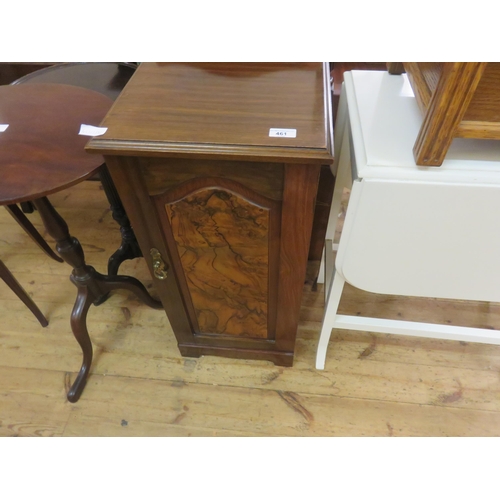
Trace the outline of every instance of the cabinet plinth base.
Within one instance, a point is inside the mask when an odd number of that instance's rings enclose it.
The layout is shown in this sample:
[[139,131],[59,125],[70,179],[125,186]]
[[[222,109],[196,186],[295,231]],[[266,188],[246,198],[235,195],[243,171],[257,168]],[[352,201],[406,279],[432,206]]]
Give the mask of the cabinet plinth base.
[[289,352],[271,351],[242,349],[208,346],[204,346],[185,344],[178,344],[181,355],[185,357],[192,357],[196,358],[205,355],[227,357],[235,359],[263,360],[270,361],[276,365],[280,366],[291,367],[293,364],[293,353]]

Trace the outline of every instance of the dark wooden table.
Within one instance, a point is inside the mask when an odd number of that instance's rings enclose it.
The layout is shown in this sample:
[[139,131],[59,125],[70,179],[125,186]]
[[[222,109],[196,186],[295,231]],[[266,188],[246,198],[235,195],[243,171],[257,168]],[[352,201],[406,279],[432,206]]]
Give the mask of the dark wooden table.
[[[49,83],[71,85],[81,87],[98,92],[107,96],[113,101],[118,97],[138,66],[132,63],[108,62],[79,62],[54,64],[48,67],[31,72],[11,83],[11,85]],[[99,170],[98,175],[93,176],[92,179],[99,179],[109,202],[114,220],[119,224],[122,238],[121,246],[109,257],[107,275],[118,275],[118,270],[122,262],[142,256],[134,233],[115,187],[110,177],[107,167],[104,163]],[[34,210],[29,202],[21,203],[24,212],[30,213]]]
[[48,233],[55,239],[57,252],[73,269],[70,279],[77,287],[78,293],[71,317],[71,329],[83,352],[82,367],[67,396],[69,401],[74,402],[78,400],[85,385],[92,359],[92,346],[86,324],[87,313],[92,303],[98,304],[113,290],[123,288],[133,292],[150,307],[162,308],[160,304],[151,297],[139,281],[131,277],[102,275],[86,264],[83,250],[78,240],[70,234],[66,223],[50,203],[46,196],[76,184],[92,176],[103,163],[103,156],[87,154],[84,148],[90,137],[79,134],[81,124],[98,126],[113,102],[107,97],[94,91],[68,85],[50,84],[33,84],[14,86],[0,86],[0,124],[8,125],[7,129],[0,133],[0,205],[7,205],[31,200],[38,210]]

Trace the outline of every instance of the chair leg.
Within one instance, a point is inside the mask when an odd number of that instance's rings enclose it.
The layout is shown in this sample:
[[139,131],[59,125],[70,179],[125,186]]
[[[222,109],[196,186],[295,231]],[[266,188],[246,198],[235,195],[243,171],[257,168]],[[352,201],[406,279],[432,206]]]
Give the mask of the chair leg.
[[32,239],[42,250],[47,255],[54,260],[60,262],[64,261],[54,252],[22,211],[16,204],[5,205],[6,209]]
[[344,278],[336,271],[334,278],[330,286],[327,299],[325,306],[325,311],[317,350],[316,361],[316,369],[324,369],[328,345],[333,327],[335,323],[335,319],[340,301],[345,282]]
[[48,325],[48,321],[33,301],[22,287],[10,272],[3,262],[0,259],[0,276],[11,289],[24,303],[30,310],[35,316],[42,326],[45,327]]

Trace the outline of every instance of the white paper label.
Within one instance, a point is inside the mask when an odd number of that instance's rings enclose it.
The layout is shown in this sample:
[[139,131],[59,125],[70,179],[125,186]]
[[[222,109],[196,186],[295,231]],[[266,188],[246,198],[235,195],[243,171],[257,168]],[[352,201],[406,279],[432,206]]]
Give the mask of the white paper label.
[[0,124],[0,132],[4,132],[9,126],[8,124]]
[[81,124],[81,129],[80,127],[79,135],[91,136],[92,137],[103,135],[107,131],[107,127],[99,127],[83,124]]
[[271,128],[269,132],[269,137],[277,137],[292,138],[296,138],[297,133],[296,129]]

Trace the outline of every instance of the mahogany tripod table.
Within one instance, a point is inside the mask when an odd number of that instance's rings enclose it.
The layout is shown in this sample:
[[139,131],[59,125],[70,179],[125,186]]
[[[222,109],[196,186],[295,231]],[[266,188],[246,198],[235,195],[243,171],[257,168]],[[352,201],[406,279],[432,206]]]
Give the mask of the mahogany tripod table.
[[161,303],[153,299],[142,284],[136,278],[125,276],[111,276],[98,273],[93,267],[86,264],[83,250],[78,240],[70,234],[67,225],[48,200],[46,196],[72,186],[94,175],[104,161],[102,156],[86,153],[84,147],[90,137],[79,134],[81,125],[98,126],[113,103],[109,98],[97,92],[69,85],[53,84],[32,84],[15,86],[0,86],[0,131],[0,206],[31,201],[38,210],[47,232],[56,242],[56,250],[65,262],[73,268],[70,278],[77,288],[77,298],[71,314],[71,329],[82,350],[84,363],[67,395],[69,402],[76,402],[84,389],[92,361],[92,345],[86,325],[87,314],[92,303],[99,305],[112,290],[125,289],[134,293],[146,304],[154,308],[162,308]]

